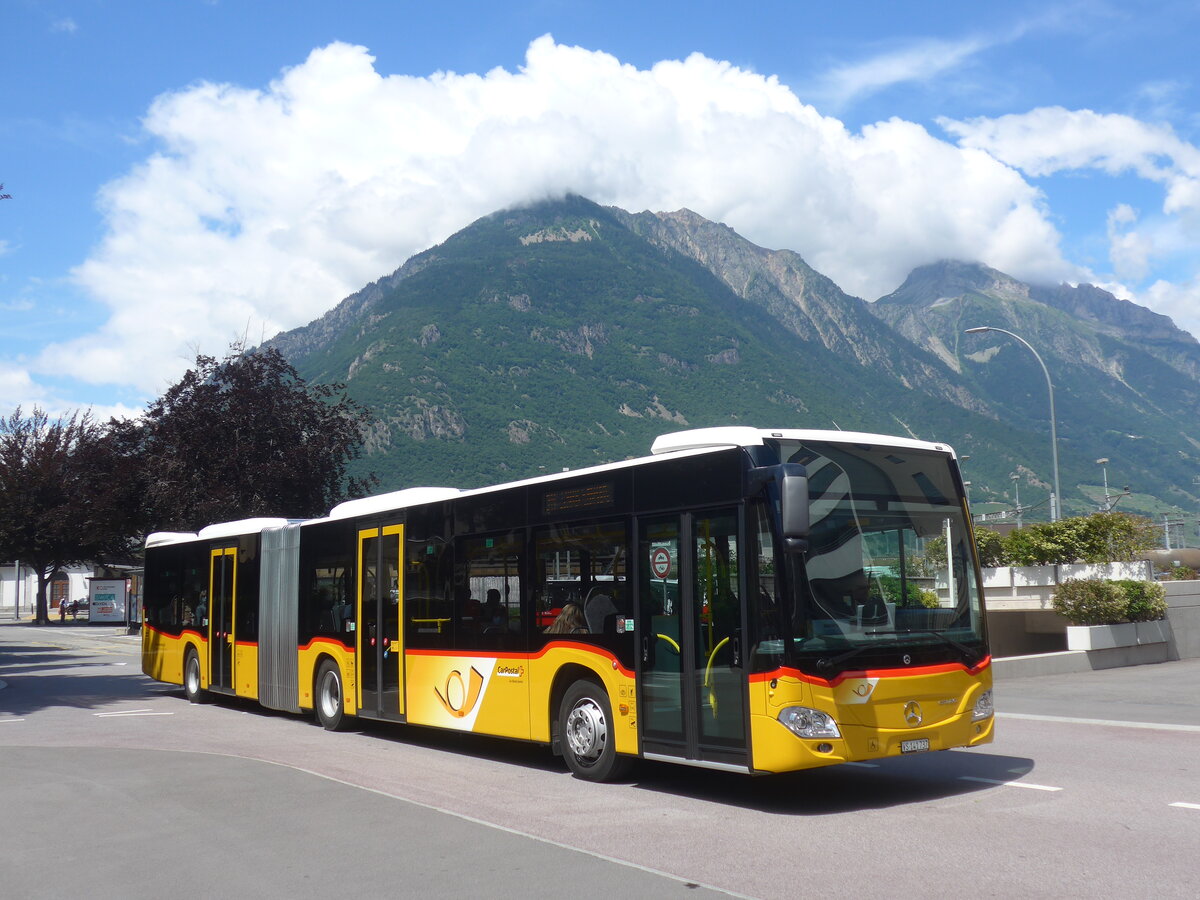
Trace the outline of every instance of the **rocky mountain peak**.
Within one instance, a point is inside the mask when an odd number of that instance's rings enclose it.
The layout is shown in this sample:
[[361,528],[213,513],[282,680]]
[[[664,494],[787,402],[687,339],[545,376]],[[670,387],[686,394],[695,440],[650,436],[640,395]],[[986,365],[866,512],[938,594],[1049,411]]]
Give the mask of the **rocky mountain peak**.
[[902,285],[895,291],[876,302],[883,304],[897,304],[931,306],[969,294],[982,294],[1008,300],[1029,299],[1030,287],[1005,274],[983,264],[954,260],[943,260],[914,269]]

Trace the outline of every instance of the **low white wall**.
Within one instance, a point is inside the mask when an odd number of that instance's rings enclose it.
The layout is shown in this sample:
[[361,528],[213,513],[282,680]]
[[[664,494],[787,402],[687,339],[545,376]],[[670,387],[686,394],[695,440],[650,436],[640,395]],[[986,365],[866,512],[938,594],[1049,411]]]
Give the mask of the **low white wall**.
[[[1114,580],[1151,580],[1153,572],[1149,562],[1078,565],[985,568],[983,572],[985,596],[994,655],[1001,657],[1066,651],[1066,621],[1052,611],[1051,602],[1057,584],[1067,580],[1098,577]],[[1200,581],[1164,583],[1169,608],[1167,617],[1172,637],[1167,645],[1166,654],[1171,659],[1200,657]]]
[[1168,607],[1167,619],[1171,626],[1172,637],[1169,649],[1171,659],[1200,658],[1200,580],[1164,582]]

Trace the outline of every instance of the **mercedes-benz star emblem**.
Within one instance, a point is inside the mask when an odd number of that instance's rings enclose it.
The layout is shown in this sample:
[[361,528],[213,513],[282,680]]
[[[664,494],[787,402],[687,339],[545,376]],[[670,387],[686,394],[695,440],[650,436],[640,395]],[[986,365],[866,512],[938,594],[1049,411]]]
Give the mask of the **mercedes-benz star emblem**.
[[919,704],[915,701],[910,701],[905,705],[903,713],[905,720],[910,727],[917,727],[922,723],[923,719],[921,708]]

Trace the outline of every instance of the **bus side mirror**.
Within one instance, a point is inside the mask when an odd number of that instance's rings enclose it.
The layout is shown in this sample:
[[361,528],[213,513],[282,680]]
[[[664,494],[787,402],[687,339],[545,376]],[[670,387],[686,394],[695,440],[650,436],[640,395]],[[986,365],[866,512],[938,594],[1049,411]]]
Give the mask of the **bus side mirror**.
[[785,463],[779,466],[779,481],[780,511],[784,549],[789,552],[802,552],[807,549],[810,530],[810,515],[808,481],[805,466],[793,463]]

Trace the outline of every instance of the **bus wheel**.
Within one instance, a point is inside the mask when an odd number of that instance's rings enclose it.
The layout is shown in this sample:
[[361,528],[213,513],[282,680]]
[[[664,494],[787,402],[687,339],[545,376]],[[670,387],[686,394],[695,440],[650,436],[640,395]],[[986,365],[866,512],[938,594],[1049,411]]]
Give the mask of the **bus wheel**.
[[564,694],[559,713],[559,737],[564,758],[575,777],[585,780],[600,782],[620,777],[631,766],[631,760],[617,755],[615,750],[611,707],[606,691],[593,681],[581,680],[572,684]]
[[185,694],[188,700],[193,703],[202,703],[206,698],[202,687],[200,663],[195,650],[189,649],[185,658],[183,679]]
[[326,730],[333,731],[341,730],[345,723],[344,702],[340,669],[332,660],[325,660],[319,670],[316,683],[315,704],[316,719]]

